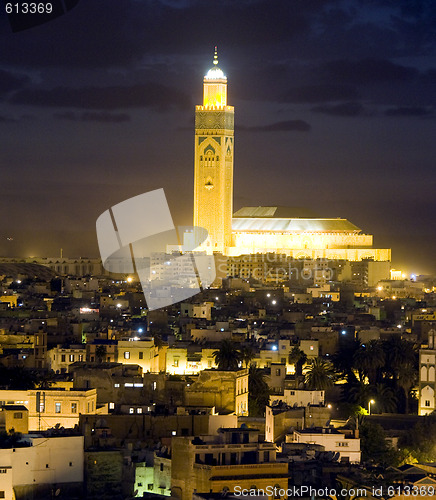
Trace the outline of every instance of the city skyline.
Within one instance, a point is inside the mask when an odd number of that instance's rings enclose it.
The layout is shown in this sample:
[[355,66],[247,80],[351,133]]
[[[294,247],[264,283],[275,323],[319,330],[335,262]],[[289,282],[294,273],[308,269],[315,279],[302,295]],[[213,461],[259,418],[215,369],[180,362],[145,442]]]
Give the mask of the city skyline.
[[280,205],[308,207],[322,217],[346,217],[374,236],[376,247],[391,247],[393,265],[418,274],[434,271],[431,248],[434,242],[432,189],[434,148],[435,44],[431,34],[436,16],[432,2],[376,2],[369,6],[357,1],[272,2],[243,0],[235,8],[229,1],[210,12],[212,2],[105,2],[81,3],[67,15],[29,31],[12,34],[4,16],[0,22],[2,40],[9,50],[2,55],[0,79],[3,104],[1,115],[3,162],[3,231],[0,255],[55,255],[63,248],[64,256],[97,255],[94,224],[98,215],[110,206],[134,195],[164,187],[176,225],[192,223],[193,137],[193,105],[201,101],[201,80],[211,61],[214,44],[219,45],[220,65],[229,77],[229,103],[236,106],[234,211],[245,205]]

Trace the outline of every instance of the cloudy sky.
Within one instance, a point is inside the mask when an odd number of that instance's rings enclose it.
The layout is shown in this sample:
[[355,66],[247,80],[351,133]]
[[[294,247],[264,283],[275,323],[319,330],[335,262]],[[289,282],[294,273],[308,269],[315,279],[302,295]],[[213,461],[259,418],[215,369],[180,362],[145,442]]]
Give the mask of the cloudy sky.
[[191,224],[193,188],[193,109],[202,99],[202,77],[211,65],[214,44],[219,46],[220,66],[228,77],[228,102],[236,107],[234,209],[247,205],[280,205],[308,207],[323,217],[345,217],[373,236],[376,248],[392,247],[393,265],[417,273],[435,272],[436,221],[436,1],[424,0],[81,0],[75,8],[49,23],[13,33],[4,12],[0,18],[0,94],[1,228],[0,255],[57,255],[62,247],[65,256],[98,256],[94,221],[109,207],[128,198],[156,188],[164,187],[176,224]]

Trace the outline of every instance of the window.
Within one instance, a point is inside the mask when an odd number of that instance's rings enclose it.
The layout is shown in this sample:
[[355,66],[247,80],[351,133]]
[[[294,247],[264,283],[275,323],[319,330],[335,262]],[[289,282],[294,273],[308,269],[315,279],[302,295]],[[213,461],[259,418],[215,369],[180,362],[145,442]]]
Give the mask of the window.
[[55,413],[61,413],[61,403],[59,402],[55,402]]
[[109,405],[109,409],[111,410],[115,408],[115,404],[114,402],[110,402]]
[[276,369],[276,376],[280,376],[281,375],[281,371],[278,367],[278,369]]
[[75,356],[74,354],[70,354],[69,356],[69,360],[70,362],[74,362]]
[[143,359],[143,352],[141,352],[143,351],[139,352],[139,359]]
[[163,471],[164,467],[164,465],[162,462],[160,465],[160,471]]
[[152,390],[156,390],[157,384],[158,383],[154,382],[152,384]]
[[425,400],[425,405],[426,407],[430,407],[430,400]]
[[71,405],[71,413],[75,413],[73,414],[77,413],[77,404],[76,402],[72,402]]
[[178,359],[174,359],[174,366],[177,367],[179,366],[179,360]]
[[66,360],[66,356],[67,355],[63,354],[61,356],[61,362],[65,362]]
[[132,414],[134,413],[134,408],[132,407],[130,408],[129,409],[129,413]]
[[124,354],[124,359],[130,359],[130,353],[129,351],[125,351]]
[[120,384],[119,383],[115,383],[114,386],[115,388],[119,388],[120,386]]
[[71,463],[73,462],[69,462],[69,465],[71,468],[73,464]]
[[142,409],[140,406],[138,409],[137,407],[137,412],[138,414],[142,414]]
[[0,498],[5,498],[5,491],[1,490],[0,493]]
[[21,412],[15,412],[13,418],[16,419],[22,419],[23,417],[23,413]]

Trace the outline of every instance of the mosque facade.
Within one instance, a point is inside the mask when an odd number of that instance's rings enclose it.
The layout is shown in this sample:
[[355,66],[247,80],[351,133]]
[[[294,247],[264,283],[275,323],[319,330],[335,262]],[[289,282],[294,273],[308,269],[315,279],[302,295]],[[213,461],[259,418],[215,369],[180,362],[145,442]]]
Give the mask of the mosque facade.
[[228,256],[275,253],[293,258],[359,261],[364,260],[391,261],[391,249],[373,249],[373,236],[363,233],[361,229],[346,219],[340,218],[318,218],[306,210],[279,206],[244,207],[233,214],[234,117],[234,107],[227,105],[227,78],[218,65],[217,49],[215,49],[213,66],[204,77],[203,92],[203,105],[196,105],[195,114],[194,204],[194,226],[205,228],[210,234],[202,249],[210,253],[221,253]]

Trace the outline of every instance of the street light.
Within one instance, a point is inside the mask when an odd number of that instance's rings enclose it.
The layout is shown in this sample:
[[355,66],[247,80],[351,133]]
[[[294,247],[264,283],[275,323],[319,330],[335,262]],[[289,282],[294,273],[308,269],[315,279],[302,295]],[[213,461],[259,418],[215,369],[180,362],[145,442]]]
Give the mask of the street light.
[[368,403],[368,414],[371,415],[371,404],[374,404],[375,402],[372,398]]

